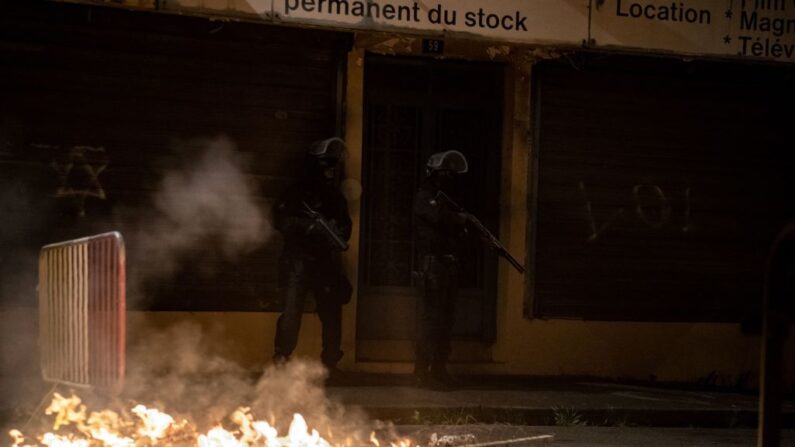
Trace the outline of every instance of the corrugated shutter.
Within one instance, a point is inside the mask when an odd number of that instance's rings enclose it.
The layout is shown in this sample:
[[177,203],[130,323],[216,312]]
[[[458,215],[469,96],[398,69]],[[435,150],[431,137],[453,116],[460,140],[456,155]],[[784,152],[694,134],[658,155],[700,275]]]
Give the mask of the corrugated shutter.
[[535,316],[617,320],[739,321],[757,311],[761,299],[765,257],[776,231],[795,213],[795,158],[787,128],[792,121],[792,69],[767,67],[591,55],[568,61],[540,63],[536,70],[538,134],[537,182],[533,241],[535,273],[531,283]]
[[[0,179],[2,211],[8,222],[0,239],[3,250],[0,271],[3,277],[20,277],[35,262],[33,256],[42,244],[102,231],[133,228],[152,206],[151,197],[164,173],[187,157],[198,156],[199,140],[224,135],[238,148],[245,162],[245,182],[256,191],[254,200],[266,210],[274,196],[297,174],[305,147],[312,141],[337,133],[340,77],[349,39],[345,34],[104,8],[45,2],[16,2],[0,10]],[[279,237],[233,263],[217,251],[199,249],[181,258],[175,276],[149,285],[147,305],[156,309],[205,310],[264,310],[279,307],[275,291]],[[57,198],[63,166],[76,159],[92,168],[71,176],[69,187],[82,192]],[[135,261],[136,235],[127,233],[132,275],[160,267]],[[32,297],[19,298],[5,292],[4,302],[34,303]]]

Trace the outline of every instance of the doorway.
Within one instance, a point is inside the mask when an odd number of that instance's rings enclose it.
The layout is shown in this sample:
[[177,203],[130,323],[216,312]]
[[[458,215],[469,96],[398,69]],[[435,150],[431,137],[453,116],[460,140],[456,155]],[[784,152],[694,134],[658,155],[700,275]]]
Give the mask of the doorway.
[[[494,232],[499,226],[499,194],[503,85],[503,67],[495,64],[376,56],[367,56],[365,64],[365,109],[363,163],[363,184],[359,292],[357,315],[357,361],[413,361],[416,295],[411,273],[414,269],[417,257],[413,243],[412,210],[413,196],[425,175],[425,162],[432,153],[453,149],[461,151],[468,159],[470,168],[452,192],[453,198]],[[462,264],[463,272],[454,330],[455,343],[469,346],[464,350],[454,348],[453,361],[488,361],[488,348],[495,335],[496,258],[486,254],[479,243],[474,242]]]

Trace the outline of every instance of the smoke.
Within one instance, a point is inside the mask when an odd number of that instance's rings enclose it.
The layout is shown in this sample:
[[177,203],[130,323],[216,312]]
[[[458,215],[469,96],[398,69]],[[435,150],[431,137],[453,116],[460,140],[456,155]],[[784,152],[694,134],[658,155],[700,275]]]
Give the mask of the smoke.
[[266,420],[285,434],[294,414],[299,413],[305,418],[310,428],[317,429],[322,436],[333,444],[366,444],[371,431],[384,429],[380,423],[373,424],[360,409],[346,407],[327,398],[324,387],[327,371],[319,362],[301,359],[293,360],[284,365],[270,365],[259,378],[255,377],[224,357],[222,353],[228,350],[219,328],[202,328],[193,323],[181,323],[164,330],[150,332],[128,352],[128,373],[123,398],[157,407],[171,414],[183,417],[195,423],[200,430],[204,431],[224,421],[236,408],[247,406],[258,420]]
[[124,391],[125,395],[139,402],[155,404],[181,413],[199,417],[199,423],[214,423],[243,403],[253,388],[250,378],[242,368],[216,353],[225,349],[223,335],[218,327],[205,331],[195,323],[179,323],[163,330],[139,329],[136,343],[130,347],[127,357],[127,374]]
[[[255,417],[272,422],[284,434],[295,413],[302,414],[311,428],[317,429],[328,441],[366,444],[373,425],[362,412],[329,400],[323,390],[327,372],[319,362],[297,359],[280,366],[270,365],[259,378],[227,358],[234,348],[221,326],[202,327],[195,323],[178,323],[166,329],[132,328],[131,344],[127,356],[127,375],[123,397],[148,405],[153,404],[167,412],[181,415],[205,430],[221,422],[240,406],[249,406]],[[130,245],[134,255],[130,266],[134,273],[132,287],[137,289],[143,282],[166,279],[175,273],[185,258],[199,247],[203,250],[216,249],[229,259],[234,259],[264,244],[272,231],[242,169],[243,163],[229,139],[219,138],[204,143],[201,155],[178,169],[170,170],[163,178],[153,200],[153,214],[141,220]]]
[[0,303],[7,307],[31,306],[36,304],[36,290],[38,267],[38,248],[34,244],[40,241],[43,229],[48,224],[42,214],[30,211],[45,208],[43,202],[31,187],[12,175],[5,176],[6,172],[0,170],[0,214],[3,220],[0,227]]
[[[298,359],[290,362],[283,366],[272,367],[266,370],[256,385],[255,398],[251,405],[253,410],[274,420],[280,432],[284,431],[295,413],[301,413],[312,428],[317,429],[322,436],[333,444],[356,445],[367,445],[369,434],[374,430],[385,431],[380,421],[370,421],[364,412],[357,408],[348,408],[337,402],[330,401],[326,396],[322,383],[326,377],[326,369],[318,362]],[[387,430],[382,436],[394,438],[394,433]]]
[[[38,353],[36,342],[38,337],[37,316],[34,312],[37,301],[38,249],[30,241],[36,242],[36,236],[41,233],[45,219],[31,212],[40,206],[40,202],[26,184],[3,171],[0,175],[0,214],[3,220],[0,230],[0,314],[4,322],[0,327],[0,340],[4,341],[0,346],[0,376],[26,376],[38,374]],[[16,387],[11,387],[6,392],[17,393]]]
[[187,160],[179,167],[165,173],[154,195],[152,209],[148,216],[137,219],[130,246],[132,254],[130,294],[134,299],[146,282],[165,279],[172,276],[189,255],[199,250],[219,252],[226,260],[233,260],[262,246],[269,238],[272,231],[262,205],[256,201],[257,194],[243,170],[244,163],[232,142],[227,137],[219,137],[212,140],[195,142],[189,146],[199,148],[200,155],[187,154]]

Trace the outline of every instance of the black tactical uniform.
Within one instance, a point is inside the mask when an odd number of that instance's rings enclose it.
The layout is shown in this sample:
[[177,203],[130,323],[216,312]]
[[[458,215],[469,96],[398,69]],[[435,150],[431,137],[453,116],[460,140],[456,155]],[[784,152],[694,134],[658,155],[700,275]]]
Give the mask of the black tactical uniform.
[[458,151],[449,151],[432,155],[427,163],[428,175],[415,196],[413,207],[415,231],[415,241],[418,254],[419,270],[415,273],[419,289],[417,320],[418,329],[415,354],[415,375],[421,385],[435,387],[448,387],[452,382],[446,370],[446,365],[450,352],[451,338],[458,288],[460,251],[465,237],[466,215],[455,211],[438,195],[439,191],[444,190],[453,175],[465,173],[467,169],[466,158]]
[[274,360],[278,362],[286,361],[296,347],[306,296],[311,290],[317,305],[317,312],[322,324],[322,347],[321,360],[326,367],[333,370],[343,355],[341,348],[341,327],[342,305],[350,301],[352,287],[343,272],[340,257],[340,249],[307,212],[307,206],[322,215],[342,241],[347,241],[351,234],[351,222],[346,201],[339,188],[339,166],[345,143],[337,137],[313,144],[308,154],[306,171],[303,179],[288,189],[276,203],[273,210],[274,224],[284,237],[284,246],[280,261],[280,282],[284,292],[284,309],[277,323]]

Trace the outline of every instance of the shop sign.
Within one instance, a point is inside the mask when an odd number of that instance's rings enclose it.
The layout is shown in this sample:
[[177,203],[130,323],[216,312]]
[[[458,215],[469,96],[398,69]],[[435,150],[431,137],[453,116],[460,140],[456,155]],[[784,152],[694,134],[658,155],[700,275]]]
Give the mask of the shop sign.
[[405,30],[433,33],[452,32],[500,41],[581,45],[587,33],[588,0],[506,0],[485,2],[480,0],[433,1],[393,0],[273,0],[274,16],[281,21],[324,24],[354,29]]
[[589,46],[608,47],[665,51],[679,54],[712,55],[735,57],[746,59],[764,59],[785,62],[795,62],[795,0],[688,0],[684,1],[646,0],[595,0],[591,18],[591,32]]
[[[323,28],[384,31],[422,35],[425,39],[440,40],[450,34],[499,42],[509,42],[562,47],[584,47],[701,56],[714,56],[795,63],[795,0],[454,0],[67,0],[77,2],[227,17],[255,18],[266,22],[317,26]],[[441,44],[429,42],[426,52],[437,54]]]

